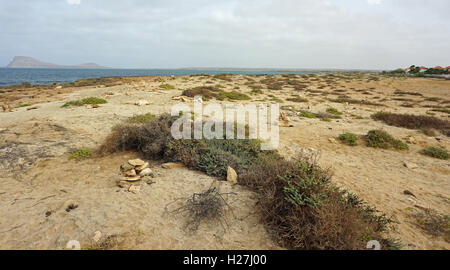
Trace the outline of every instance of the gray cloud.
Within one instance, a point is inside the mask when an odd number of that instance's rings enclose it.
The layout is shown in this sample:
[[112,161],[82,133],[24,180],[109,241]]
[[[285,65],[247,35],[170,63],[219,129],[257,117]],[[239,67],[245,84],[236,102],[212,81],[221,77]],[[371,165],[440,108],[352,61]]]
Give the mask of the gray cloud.
[[370,5],[367,0],[332,1],[318,0],[233,0],[226,1],[194,0],[177,1],[171,0],[140,1],[82,0],[80,5],[69,5],[65,0],[17,1],[0,0],[0,65],[6,65],[13,55],[26,55],[62,64],[73,64],[93,61],[103,65],[118,67],[170,67],[207,66],[321,68],[394,68],[411,64],[428,65],[447,65],[450,61],[449,47],[450,41],[450,19],[446,13],[450,8],[450,2],[446,0],[434,0],[432,4],[425,5],[417,0],[397,0],[383,1],[378,5]]

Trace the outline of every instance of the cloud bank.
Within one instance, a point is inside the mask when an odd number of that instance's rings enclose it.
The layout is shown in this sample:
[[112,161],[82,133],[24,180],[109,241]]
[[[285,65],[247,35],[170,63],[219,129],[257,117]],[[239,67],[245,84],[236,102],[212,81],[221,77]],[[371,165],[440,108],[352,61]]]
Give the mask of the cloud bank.
[[448,66],[450,62],[449,46],[450,40],[450,16],[446,15],[450,7],[450,0],[433,0],[433,5],[424,5],[422,0],[393,0],[389,1],[371,0],[230,0],[226,1],[192,0],[177,1],[173,0],[135,0],[125,1],[103,0],[69,0],[56,2],[52,0],[31,1],[23,0],[10,1],[0,0],[0,38],[2,42],[0,49],[0,66],[5,66],[14,55],[27,55],[60,64],[95,62],[105,66],[147,68],[211,67],[249,67],[390,69],[414,64],[431,66],[436,65]]

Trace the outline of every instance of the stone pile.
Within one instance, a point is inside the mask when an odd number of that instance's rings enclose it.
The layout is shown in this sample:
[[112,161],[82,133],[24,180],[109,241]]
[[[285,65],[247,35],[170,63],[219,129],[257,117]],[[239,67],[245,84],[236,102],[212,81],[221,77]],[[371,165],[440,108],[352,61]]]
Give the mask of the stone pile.
[[135,160],[130,160],[126,163],[122,164],[120,167],[121,175],[121,179],[117,183],[118,187],[127,188],[131,192],[138,193],[140,189],[139,185],[141,181],[149,182],[154,176],[153,172],[149,167],[149,163],[139,159],[133,159]]

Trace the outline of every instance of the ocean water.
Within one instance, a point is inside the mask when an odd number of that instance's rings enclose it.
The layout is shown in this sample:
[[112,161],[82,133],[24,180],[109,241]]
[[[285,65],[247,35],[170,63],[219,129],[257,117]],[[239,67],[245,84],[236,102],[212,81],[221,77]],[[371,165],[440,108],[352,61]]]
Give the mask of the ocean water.
[[227,70],[185,70],[179,69],[175,70],[161,69],[22,69],[0,68],[0,86],[19,84],[26,82],[28,82],[34,85],[39,84],[43,85],[50,84],[54,82],[58,83],[73,82],[82,79],[90,78],[113,77],[142,76],[179,76],[201,74],[209,74],[211,75],[224,73],[253,75],[262,74],[295,74],[318,73],[322,73],[322,71],[301,71],[297,72],[267,71]]

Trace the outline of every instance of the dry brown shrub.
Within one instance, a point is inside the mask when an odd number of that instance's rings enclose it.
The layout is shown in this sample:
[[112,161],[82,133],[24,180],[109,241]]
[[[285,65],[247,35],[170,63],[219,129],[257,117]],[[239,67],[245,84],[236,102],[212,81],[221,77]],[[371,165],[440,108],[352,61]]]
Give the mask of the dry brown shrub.
[[371,116],[373,119],[381,121],[391,126],[402,127],[410,129],[415,129],[419,130],[424,129],[435,129],[441,132],[446,136],[450,136],[450,121],[437,118],[436,117],[419,115],[403,114],[397,114],[385,112],[379,112]]

